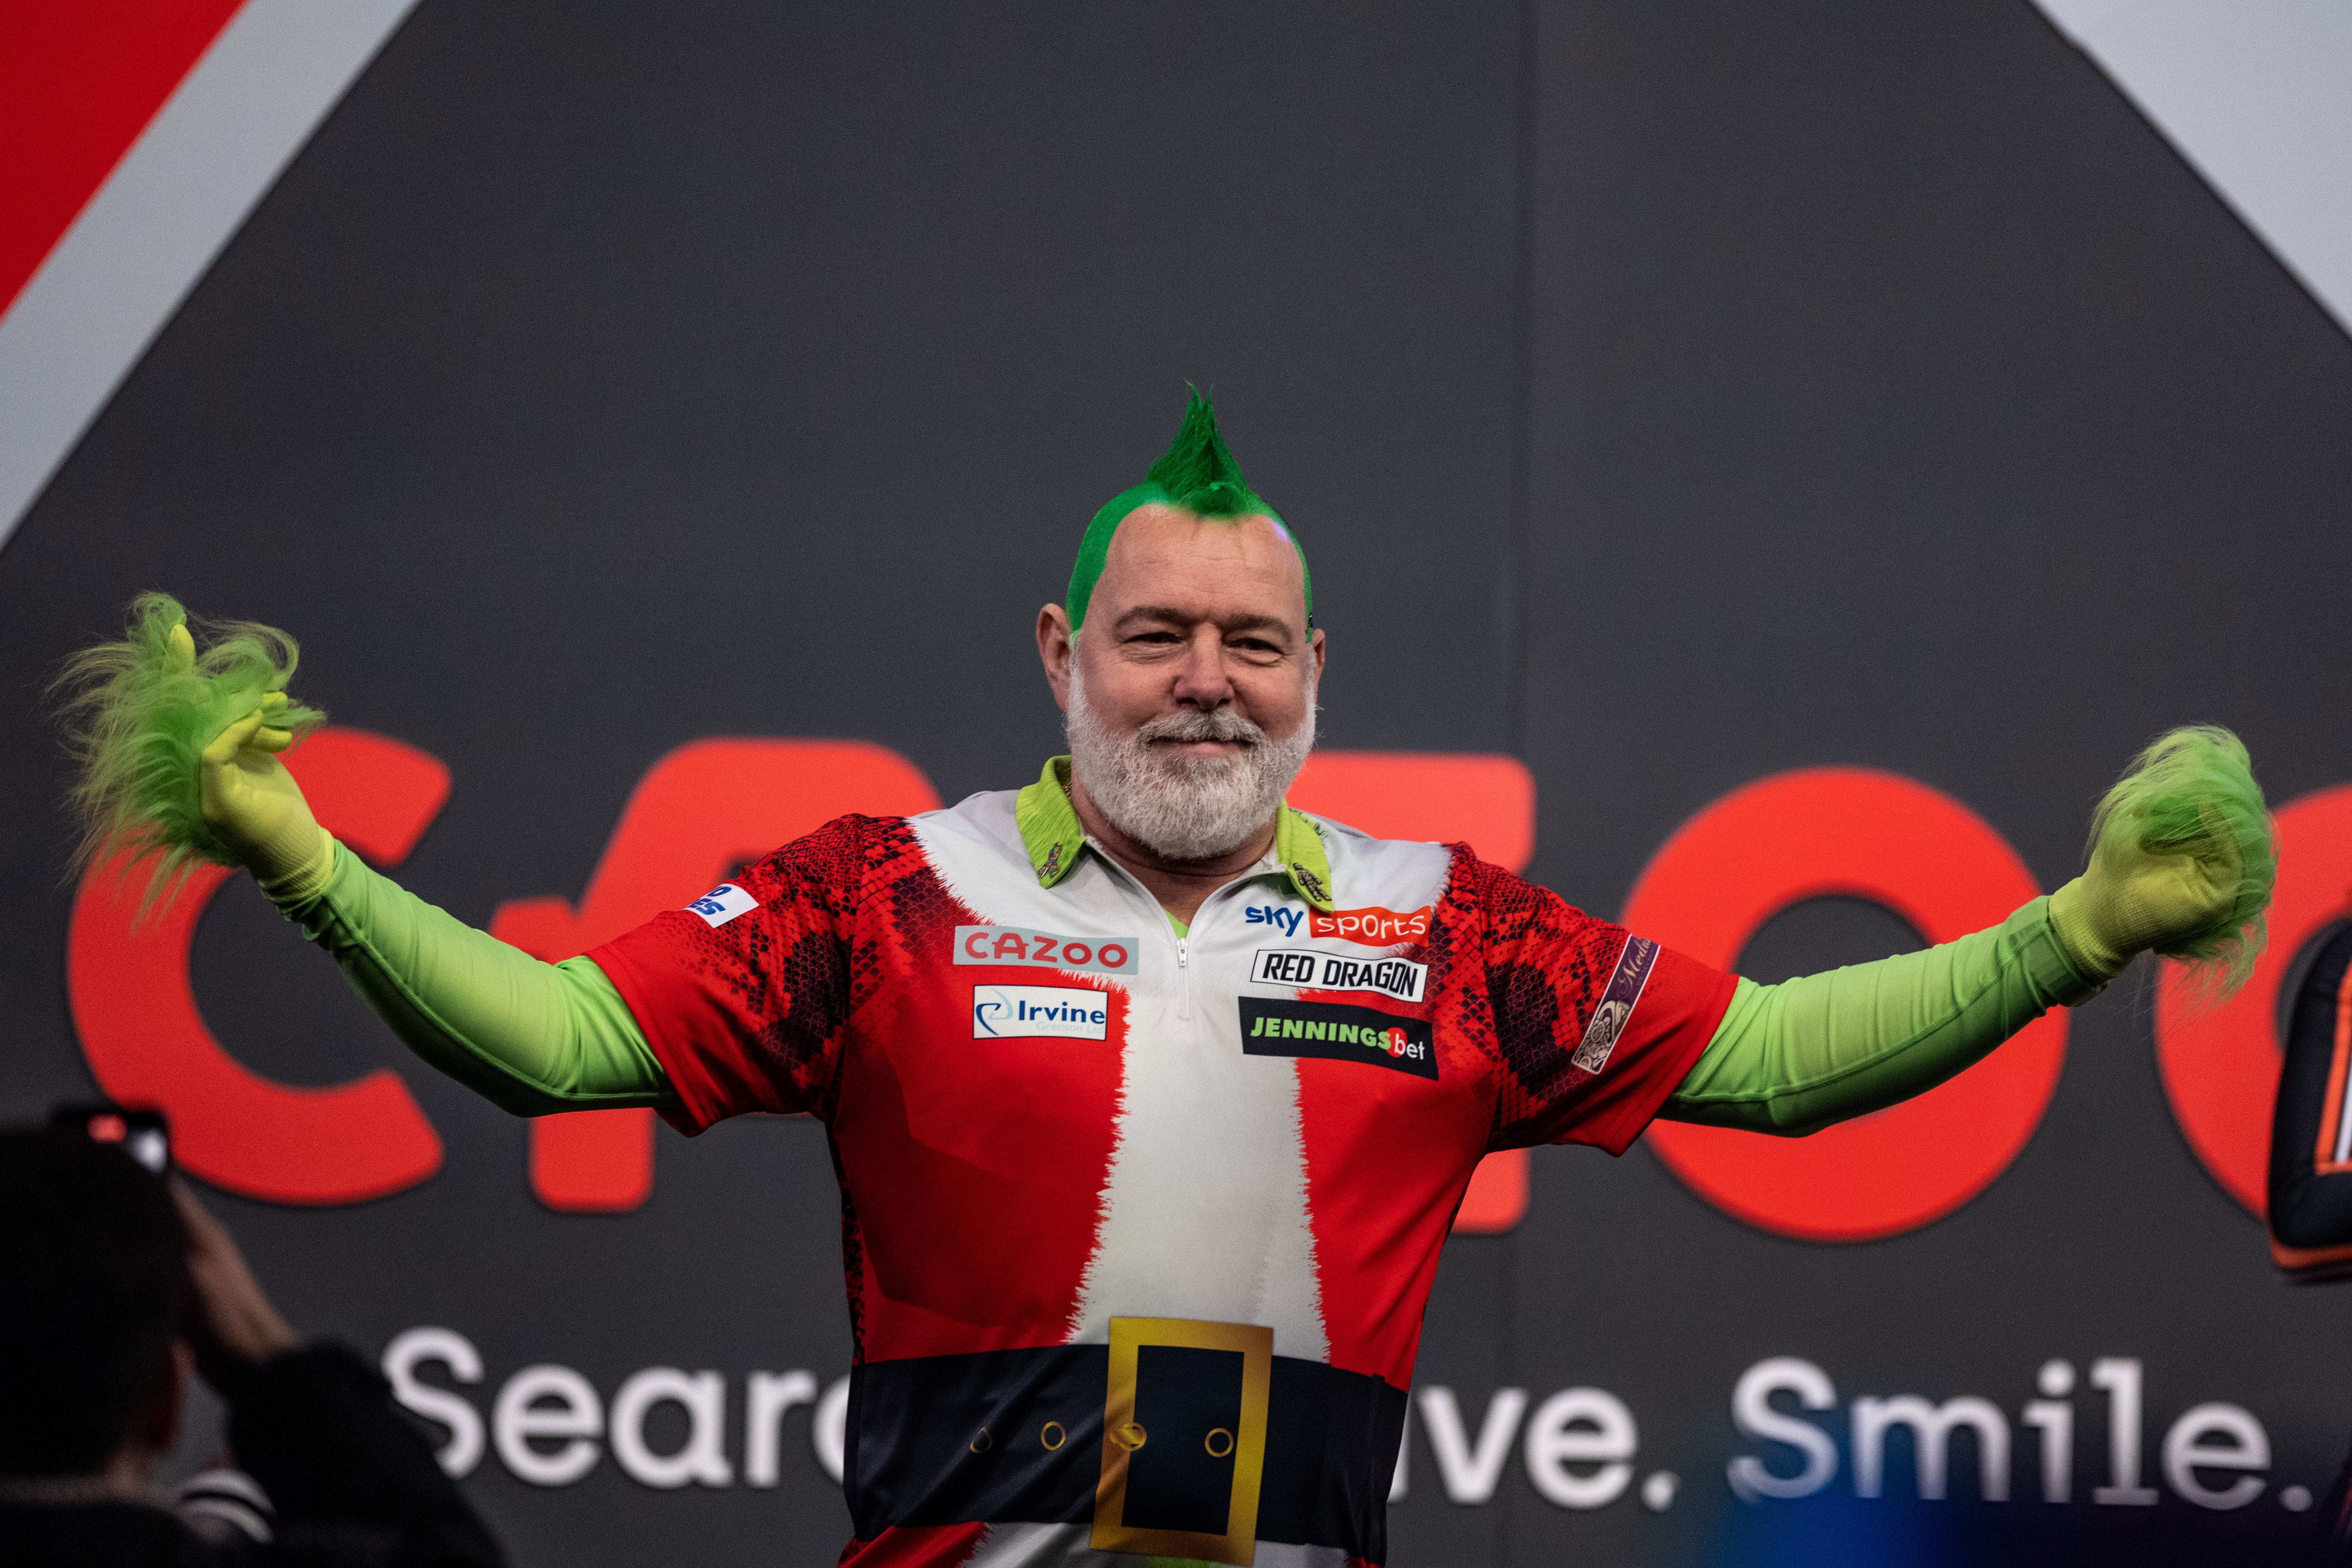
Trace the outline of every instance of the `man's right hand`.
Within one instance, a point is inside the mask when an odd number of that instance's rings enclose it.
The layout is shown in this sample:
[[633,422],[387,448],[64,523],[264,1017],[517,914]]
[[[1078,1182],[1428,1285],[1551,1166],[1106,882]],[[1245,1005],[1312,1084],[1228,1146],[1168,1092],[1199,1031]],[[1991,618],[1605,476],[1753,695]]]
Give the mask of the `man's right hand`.
[[2188,726],[2169,731],[2146,749],[2103,800],[2094,819],[2094,840],[2086,870],[2051,895],[2048,920],[2067,954],[2085,977],[2103,982],[2118,973],[2139,952],[2151,951],[2203,964],[2217,1001],[2243,982],[2261,949],[2276,864],[2275,834],[2242,745],[2230,731],[2210,726]]
[[2093,851],[2087,870],[2053,894],[2049,917],[2067,953],[2092,979],[2112,979],[2140,952],[2164,949],[2209,930],[2230,916],[2237,898],[2243,859],[2218,811],[2207,812],[2208,831],[2197,838],[2159,845],[2147,843],[2127,833],[2104,836]]
[[[252,711],[231,723],[204,749],[200,767],[200,799],[203,816],[274,899],[289,903],[309,896],[322,887],[332,867],[332,841],[317,822],[300,789],[278,755],[293,742],[291,730],[272,721],[282,717],[288,702],[282,692],[269,692]],[[184,625],[171,631],[169,658],[181,668],[194,668],[194,643]]]

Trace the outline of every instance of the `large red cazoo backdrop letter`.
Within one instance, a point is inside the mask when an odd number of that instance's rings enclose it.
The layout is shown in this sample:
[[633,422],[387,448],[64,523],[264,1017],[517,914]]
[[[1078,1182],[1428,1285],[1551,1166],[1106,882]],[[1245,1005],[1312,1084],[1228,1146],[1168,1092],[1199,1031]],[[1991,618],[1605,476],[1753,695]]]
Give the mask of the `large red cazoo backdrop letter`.
[[[231,871],[208,865],[191,877],[171,905],[138,918],[146,871],[115,856],[89,868],[78,889],[68,936],[68,1002],[89,1065],[103,1091],[121,1102],[161,1106],[173,1119],[175,1160],[190,1173],[227,1191],[284,1204],[341,1204],[383,1196],[421,1183],[439,1168],[443,1145],[398,1075],[383,1068],[332,1089],[293,1088],[257,1076],[230,1058],[199,1016],[190,981],[190,950],[201,914]],[[448,797],[450,773],[437,759],[398,740],[331,725],[310,736],[285,759],[322,824],[343,843],[381,867],[402,861]]]
[[[909,815],[936,808],[938,795],[916,764],[889,748],[864,742],[713,737],[682,745],[657,760],[635,785],[577,909],[562,898],[527,898],[499,904],[489,926],[492,934],[548,962],[561,962],[614,938],[666,910],[682,907],[750,862],[845,814]],[[547,1205],[566,1212],[614,1213],[635,1209],[650,1194],[653,1180],[653,1112],[642,1109],[564,1113],[538,1119],[531,1126],[530,1185]]]
[[[1536,796],[1533,776],[1518,759],[1498,754],[1324,751],[1313,752],[1287,795],[1290,805],[1382,837],[1467,842],[1481,857],[1515,873],[1523,872],[1535,853]],[[1524,1217],[1528,1203],[1528,1150],[1512,1149],[1487,1155],[1477,1166],[1454,1218],[1454,1231],[1464,1235],[1508,1232]]]
[[2281,1063],[2276,1030],[2281,983],[2300,949],[2331,921],[2346,914],[2352,891],[2352,786],[2340,786],[2302,797],[2274,813],[2279,842],[2279,875],[2268,922],[2269,942],[2245,987],[2223,1007],[2207,1010],[2194,994],[2180,965],[2165,963],[2157,997],[2156,1029],[2158,1062],[2167,1099],[2193,1153],[2225,1191],[2254,1215],[2265,1214],[2272,1110]]
[[[1804,900],[1842,894],[1883,903],[1937,944],[1998,922],[2040,890],[2030,872],[2000,836],[1960,803],[1914,780],[1872,770],[1820,767],[1775,774],[1732,792],[1704,809],[1664,844],[1639,878],[1622,917],[1625,926],[1711,964],[1729,969],[1750,937],[1772,914]],[[2054,1089],[2063,1061],[2068,1017],[2059,1009],[2038,1020],[1979,1064],[1916,1100],[1796,1140],[1659,1121],[1645,1139],[1691,1190],[1727,1214],[1779,1235],[1821,1241],[1859,1241],[1899,1234],[1948,1214],[1991,1184],[2028,1142]]]

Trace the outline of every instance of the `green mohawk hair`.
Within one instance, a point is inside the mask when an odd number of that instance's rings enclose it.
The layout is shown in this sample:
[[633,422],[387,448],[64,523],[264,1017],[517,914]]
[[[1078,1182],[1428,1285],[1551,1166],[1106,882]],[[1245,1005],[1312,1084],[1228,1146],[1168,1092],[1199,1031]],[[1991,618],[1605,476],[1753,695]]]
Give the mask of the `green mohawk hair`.
[[1203,517],[1231,517],[1272,512],[1264,500],[1250,490],[1238,465],[1219,433],[1210,399],[1192,388],[1179,431],[1168,451],[1147,472],[1147,480],[1159,486],[1171,503]]
[[1308,622],[1312,623],[1311,577],[1295,535],[1269,505],[1250,488],[1218,430],[1210,398],[1192,388],[1181,426],[1168,451],[1148,471],[1145,481],[1113,499],[1097,512],[1083,535],[1065,602],[1074,636],[1082,625],[1090,596],[1103,569],[1113,534],[1127,516],[1141,506],[1165,503],[1204,518],[1231,519],[1261,514],[1272,521],[1299,555]]
[[[196,623],[209,646],[192,658],[173,652],[173,633],[189,623],[181,604],[165,595],[150,592],[133,600],[124,637],[86,649],[68,661],[54,687],[68,748],[79,775],[69,795],[83,829],[73,864],[79,869],[121,850],[148,864],[149,879],[142,909],[171,895],[199,863],[236,865],[234,854],[202,816],[198,764],[204,749],[226,728],[283,692],[299,659],[294,639],[270,627],[244,622]],[[269,721],[301,736],[324,722],[324,713],[289,702]]]

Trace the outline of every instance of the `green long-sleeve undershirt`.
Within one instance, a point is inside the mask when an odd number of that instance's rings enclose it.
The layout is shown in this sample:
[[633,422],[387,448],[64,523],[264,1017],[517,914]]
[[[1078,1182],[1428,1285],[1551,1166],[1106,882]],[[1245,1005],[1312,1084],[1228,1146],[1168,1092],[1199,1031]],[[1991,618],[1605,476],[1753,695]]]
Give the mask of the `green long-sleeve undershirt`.
[[1743,977],[1707,1047],[1658,1114],[1664,1118],[1795,1136],[1900,1102],[1959,1073],[2053,1005],[2078,1004],[2101,989],[2071,962],[2049,920],[2047,898],[2035,898],[1996,926],[1924,950],[1762,986]]
[[530,1116],[583,1110],[670,1104],[675,1100],[666,1075],[614,985],[598,966],[583,956],[550,964],[462,922],[377,873],[338,842],[330,880],[318,895],[285,911],[336,959],[362,996],[422,1058],[513,1114]]
[[[1766,986],[1742,979],[1709,1045],[1659,1114],[1671,1119],[1795,1136],[1895,1103],[1958,1074],[2052,1005],[2078,1003],[2100,988],[2070,961],[2047,917],[2048,899],[2033,899],[2000,925],[1933,948]],[[326,889],[286,912],[334,956],[362,996],[418,1056],[520,1116],[674,1102],[665,1073],[613,983],[586,957],[550,965],[463,923],[379,875],[340,844]]]

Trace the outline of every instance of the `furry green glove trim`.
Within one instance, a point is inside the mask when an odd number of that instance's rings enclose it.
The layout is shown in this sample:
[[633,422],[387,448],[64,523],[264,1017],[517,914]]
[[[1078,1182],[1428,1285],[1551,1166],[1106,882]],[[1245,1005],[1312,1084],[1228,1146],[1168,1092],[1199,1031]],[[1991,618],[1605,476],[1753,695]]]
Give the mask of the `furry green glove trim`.
[[2110,979],[2139,952],[2151,951],[2192,963],[2198,982],[2218,1001],[2241,986],[2265,944],[2264,919],[2276,873],[2274,830],[2243,744],[2229,730],[2193,725],[2167,732],[2140,754],[2102,800],[2091,824],[2085,872],[2052,895],[2049,919],[2068,955],[2087,973]]
[[250,623],[201,624],[210,645],[199,654],[184,607],[166,595],[147,593],[133,602],[124,638],[88,649],[69,661],[58,682],[68,746],[80,771],[70,797],[83,825],[78,866],[126,849],[150,865],[146,899],[168,898],[198,863],[249,866],[268,890],[314,890],[332,864],[332,847],[278,755],[325,721],[323,712],[289,702],[284,689],[299,660],[299,648],[285,633]]

